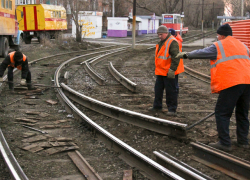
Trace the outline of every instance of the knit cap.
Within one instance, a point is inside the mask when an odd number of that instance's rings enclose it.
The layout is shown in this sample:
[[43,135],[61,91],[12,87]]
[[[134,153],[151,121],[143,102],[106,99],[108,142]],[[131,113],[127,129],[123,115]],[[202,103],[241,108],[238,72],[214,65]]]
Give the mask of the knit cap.
[[168,33],[168,30],[166,26],[162,25],[158,27],[160,28],[157,29],[157,33]]
[[172,28],[170,28],[169,31],[171,34],[171,35],[175,36],[176,33],[174,29]]
[[229,24],[225,24],[221,26],[220,26],[217,31],[217,34],[227,36],[229,35],[232,36],[232,30]]

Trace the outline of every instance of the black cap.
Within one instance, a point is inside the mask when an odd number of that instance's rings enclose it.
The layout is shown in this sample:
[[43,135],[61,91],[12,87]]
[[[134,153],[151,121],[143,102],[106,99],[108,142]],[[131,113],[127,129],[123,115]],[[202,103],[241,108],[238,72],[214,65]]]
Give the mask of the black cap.
[[171,34],[171,35],[175,36],[176,33],[174,29],[172,28],[170,28],[169,31]]
[[14,61],[16,62],[20,61],[23,57],[23,55],[20,51],[16,51],[14,55]]
[[220,26],[217,31],[217,34],[227,36],[229,35],[232,36],[232,30],[229,24],[225,24],[221,26]]

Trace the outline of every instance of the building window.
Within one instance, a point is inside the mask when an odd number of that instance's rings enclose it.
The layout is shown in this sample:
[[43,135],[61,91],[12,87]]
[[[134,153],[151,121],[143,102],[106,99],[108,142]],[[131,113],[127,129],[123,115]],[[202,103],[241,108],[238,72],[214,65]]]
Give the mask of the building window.
[[5,8],[8,8],[8,0],[5,0]]
[[9,9],[13,10],[12,9],[12,1],[9,1]]
[[26,4],[26,0],[20,0],[20,4]]
[[5,1],[4,0],[0,1],[2,2],[1,5],[4,9],[5,7]]

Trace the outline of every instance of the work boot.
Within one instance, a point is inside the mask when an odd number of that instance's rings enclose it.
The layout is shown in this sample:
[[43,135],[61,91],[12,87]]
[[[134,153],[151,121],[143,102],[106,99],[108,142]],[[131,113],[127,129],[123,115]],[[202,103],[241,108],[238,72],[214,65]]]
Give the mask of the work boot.
[[36,89],[32,84],[31,82],[27,82],[27,86],[28,90],[36,90]]
[[10,81],[9,84],[9,90],[13,92],[14,90],[14,85],[13,81]]
[[36,88],[30,84],[28,86],[27,84],[28,90],[36,90]]
[[165,115],[170,116],[177,116],[177,113],[175,112],[169,112],[171,111],[167,112],[167,114]]
[[243,149],[248,149],[249,148],[249,144],[242,144],[238,143],[238,141],[237,140],[233,140],[232,143],[234,145],[238,147],[245,148]]
[[232,151],[232,147],[231,146],[227,146],[223,145],[219,142],[215,143],[209,143],[208,145],[214,148],[228,152],[231,152]]
[[150,107],[148,110],[148,111],[155,112],[162,111],[162,109],[161,108],[157,109],[159,108]]

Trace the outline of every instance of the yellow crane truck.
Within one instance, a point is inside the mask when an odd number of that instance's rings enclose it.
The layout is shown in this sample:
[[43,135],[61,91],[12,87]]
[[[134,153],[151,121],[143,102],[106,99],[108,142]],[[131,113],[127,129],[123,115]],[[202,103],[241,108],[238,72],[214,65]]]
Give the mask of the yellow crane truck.
[[49,39],[53,38],[58,34],[62,34],[63,30],[67,30],[67,26],[66,11],[64,7],[60,6],[45,4],[28,4],[24,5],[18,5],[16,9],[17,20],[19,24],[19,30],[22,30],[23,32],[22,36],[23,40],[26,44],[30,44],[32,38],[37,37],[38,41],[40,42],[45,38]]

